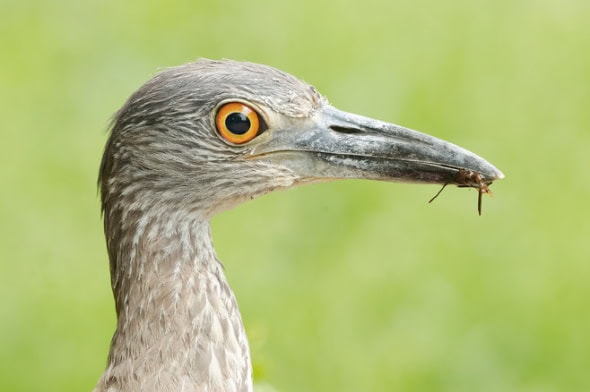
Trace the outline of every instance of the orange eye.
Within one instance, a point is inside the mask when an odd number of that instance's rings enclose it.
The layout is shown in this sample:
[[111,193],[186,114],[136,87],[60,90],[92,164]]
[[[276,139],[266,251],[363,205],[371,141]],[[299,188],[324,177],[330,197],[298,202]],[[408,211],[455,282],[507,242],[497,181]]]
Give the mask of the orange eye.
[[248,105],[240,102],[231,102],[223,105],[217,112],[215,120],[217,129],[220,135],[226,140],[234,144],[243,144],[253,139],[259,133],[261,126],[261,122],[258,113]]

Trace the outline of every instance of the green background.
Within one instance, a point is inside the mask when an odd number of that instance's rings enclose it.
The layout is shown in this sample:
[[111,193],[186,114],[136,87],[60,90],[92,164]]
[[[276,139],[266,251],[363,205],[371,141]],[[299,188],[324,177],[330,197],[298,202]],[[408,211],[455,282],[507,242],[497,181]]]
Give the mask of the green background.
[[131,93],[161,67],[183,63],[199,57],[240,59],[266,63],[294,74],[315,85],[336,107],[414,128],[454,142],[485,157],[503,171],[507,178],[493,185],[494,198],[484,198],[483,217],[476,216],[476,191],[449,187],[432,205],[426,203],[439,187],[350,181],[309,186],[265,196],[213,219],[215,243],[241,307],[251,343],[256,383],[282,391],[382,391],[590,391],[590,174],[590,2],[582,0],[406,1],[151,1],[32,1],[0,0],[0,389],[4,391],[90,391],[103,370],[115,319],[95,180],[110,117]]

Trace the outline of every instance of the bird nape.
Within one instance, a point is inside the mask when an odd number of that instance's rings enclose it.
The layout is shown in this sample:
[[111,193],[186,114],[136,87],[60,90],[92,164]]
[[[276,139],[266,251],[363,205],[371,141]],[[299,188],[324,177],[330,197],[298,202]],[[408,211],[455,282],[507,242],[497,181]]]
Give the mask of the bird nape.
[[136,91],[116,114],[100,167],[99,183],[117,320],[106,369],[96,387],[96,391],[252,391],[252,373],[249,347],[238,306],[212,246],[209,221],[214,214],[260,195],[299,184],[349,178],[425,183],[450,184],[482,188],[503,177],[502,173],[484,159],[456,145],[410,129],[337,110],[311,86],[272,67],[244,62],[200,60],[162,71]]

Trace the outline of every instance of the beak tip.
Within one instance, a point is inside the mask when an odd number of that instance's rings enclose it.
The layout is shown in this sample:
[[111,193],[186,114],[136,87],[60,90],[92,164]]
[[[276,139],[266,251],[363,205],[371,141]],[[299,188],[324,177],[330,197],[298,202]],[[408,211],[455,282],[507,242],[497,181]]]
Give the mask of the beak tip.
[[505,174],[488,161],[474,154],[476,158],[472,168],[468,167],[470,165],[466,166],[470,169],[479,173],[487,180],[492,182],[498,180],[505,179]]
[[495,168],[495,173],[493,175],[492,179],[495,180],[500,180],[505,178],[505,175],[499,170]]

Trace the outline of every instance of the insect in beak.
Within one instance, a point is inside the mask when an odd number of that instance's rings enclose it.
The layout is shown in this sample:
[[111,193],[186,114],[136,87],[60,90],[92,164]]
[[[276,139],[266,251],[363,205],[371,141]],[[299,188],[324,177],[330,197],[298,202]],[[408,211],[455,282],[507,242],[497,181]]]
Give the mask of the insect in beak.
[[[465,169],[459,169],[457,175],[455,179],[459,187],[470,187],[478,189],[478,213],[481,217],[482,205],[482,195],[487,194],[491,197],[493,195],[488,186],[492,182],[486,182],[483,176],[479,173],[471,170]],[[442,187],[428,202],[431,203],[439,196],[448,184],[449,183],[445,183]]]

